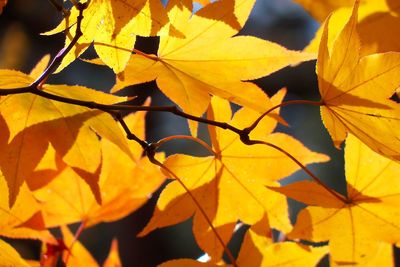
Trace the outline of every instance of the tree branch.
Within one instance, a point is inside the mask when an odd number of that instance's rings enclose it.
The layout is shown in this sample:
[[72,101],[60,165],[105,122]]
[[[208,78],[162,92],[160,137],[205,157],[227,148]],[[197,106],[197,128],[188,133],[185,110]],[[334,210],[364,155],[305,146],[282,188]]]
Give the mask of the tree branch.
[[70,14],[70,11],[64,8],[64,6],[60,4],[55,0],[48,0],[57,10],[58,12],[62,12],[63,14],[64,19],[66,17]]
[[81,30],[81,23],[84,17],[83,16],[83,11],[89,6],[85,3],[78,3],[80,4],[76,5],[79,12],[79,14],[77,18],[77,23],[75,35],[68,46],[67,47],[60,50],[51,63],[43,73],[31,84],[31,88],[34,89],[40,89],[42,86],[46,81],[50,75],[54,73],[60,65],[62,61],[64,58],[75,45],[83,34]]

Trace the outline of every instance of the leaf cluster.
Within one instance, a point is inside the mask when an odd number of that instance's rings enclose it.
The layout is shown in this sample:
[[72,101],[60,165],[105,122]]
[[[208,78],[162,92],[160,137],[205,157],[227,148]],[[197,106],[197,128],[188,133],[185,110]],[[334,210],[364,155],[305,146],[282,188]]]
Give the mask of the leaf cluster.
[[[156,229],[173,225],[192,218],[194,239],[207,257],[207,262],[185,259],[170,260],[159,266],[314,266],[328,253],[331,266],[394,266],[393,247],[400,242],[399,181],[400,165],[400,106],[392,99],[400,85],[400,51],[398,42],[390,38],[400,30],[398,16],[400,4],[390,0],[296,1],[323,25],[304,51],[293,51],[275,43],[251,36],[237,35],[244,25],[256,0],[238,0],[196,1],[203,6],[194,12],[192,0],[171,0],[164,6],[160,0],[142,0],[134,1],[106,0],[70,1],[71,6],[51,0],[64,19],[46,35],[64,32],[66,46],[51,60],[46,55],[29,74],[9,69],[0,69],[0,237],[39,240],[43,243],[40,259],[26,260],[9,244],[0,238],[0,265],[5,266],[100,266],[78,239],[83,231],[100,223],[120,220],[142,206],[165,183],[151,219],[138,236],[144,236]],[[277,131],[278,124],[287,125],[279,110],[296,103],[320,107],[321,118],[336,148],[345,150],[346,194],[340,194],[320,180],[306,165],[329,161],[329,156],[311,150],[294,137]],[[320,101],[301,100],[285,101],[286,88],[270,97],[251,80],[267,76],[285,67],[315,59]],[[109,94],[78,85],[56,85],[47,83],[48,78],[66,68],[92,45],[99,58],[86,60],[89,64],[105,65],[115,72],[115,83]],[[190,135],[170,136],[153,143],[146,141],[145,112],[166,112],[187,119]],[[124,97],[113,94],[128,86],[153,81],[176,106],[153,106],[150,100],[138,106],[126,102],[134,96]],[[162,145],[178,138],[198,143],[208,151],[208,156],[194,156],[189,153],[165,156],[161,149]],[[135,48],[136,37],[158,36],[160,40],[157,54],[148,54]],[[226,246],[241,225],[249,225],[237,258]],[[305,204],[293,226],[289,218],[288,197]],[[108,257],[102,266],[121,266],[117,241],[113,240]],[[305,173],[304,180],[283,185],[282,180],[300,169]],[[209,143],[197,137],[199,122],[208,125]],[[72,234],[68,225],[80,223],[78,230]],[[7,9],[7,1],[0,1],[0,12]],[[241,106],[236,112],[232,112],[231,103]],[[55,229],[59,229],[62,235],[54,237]]]

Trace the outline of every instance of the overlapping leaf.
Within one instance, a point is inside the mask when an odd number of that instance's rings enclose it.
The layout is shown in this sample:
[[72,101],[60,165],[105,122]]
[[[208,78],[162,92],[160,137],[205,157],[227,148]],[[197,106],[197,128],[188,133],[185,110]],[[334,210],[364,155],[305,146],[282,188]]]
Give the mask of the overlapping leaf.
[[63,258],[64,263],[68,267],[98,267],[99,265],[87,249],[83,245],[83,244],[76,240],[74,236],[70,230],[67,226],[62,226],[61,230],[63,237],[63,241],[68,248],[72,246],[70,251],[64,249]]
[[377,152],[396,160],[400,160],[400,111],[399,105],[389,99],[395,92],[400,83],[400,53],[393,53],[375,54],[359,58],[360,42],[356,31],[358,1],[350,18],[344,29],[337,37],[331,49],[328,48],[327,33],[331,23],[327,22],[325,26],[318,57],[317,68],[319,87],[323,104],[321,108],[321,115],[324,123],[329,132],[336,147],[340,146],[349,131]]
[[51,243],[55,241],[51,234],[47,231],[43,222],[43,218],[40,210],[40,206],[24,184],[14,206],[9,209],[8,202],[8,191],[6,182],[2,174],[0,177],[0,236],[13,238],[37,239]]
[[[251,230],[249,230],[242,245],[238,260],[238,266],[255,267],[292,266],[292,267],[315,266],[328,251],[328,247],[310,247],[292,242],[282,242],[271,244],[265,236],[259,236]],[[242,253],[246,249],[247,254]]]
[[[252,108],[257,111],[262,112],[266,111],[270,106],[268,97],[255,84],[242,81],[260,78],[289,65],[311,59],[310,55],[288,50],[274,43],[250,36],[232,36],[238,33],[246,21],[255,1],[251,0],[221,0],[208,5],[194,14],[184,5],[176,5],[175,1],[169,1],[169,14],[171,22],[178,30],[184,34],[185,38],[179,38],[171,36],[162,36],[157,56],[139,54],[133,55],[124,73],[118,75],[117,82],[113,90],[114,92],[126,86],[156,79],[157,84],[161,91],[186,112],[198,116],[204,113],[210,101],[210,94],[218,96],[240,105]],[[193,122],[190,129],[195,133],[195,127]]]
[[[65,250],[63,254],[63,259],[67,267],[98,267],[100,266],[93,257],[83,244],[76,240],[68,227],[64,226],[61,229],[63,236],[63,240],[67,247],[72,247],[71,251]],[[111,245],[110,249],[109,254],[102,267],[122,267],[118,252],[118,243],[116,239],[113,239]]]
[[19,267],[28,267],[30,266],[19,254],[15,249],[4,241],[0,239],[0,262],[2,266]]
[[[65,67],[82,54],[93,42],[97,53],[104,63],[113,69],[115,73],[121,72],[125,67],[131,55],[137,35],[148,36],[155,35],[161,31],[168,31],[168,18],[160,0],[144,0],[134,1],[112,0],[92,0],[87,8],[83,13],[84,17],[81,24],[81,28],[83,35],[68,55],[64,58],[62,63],[58,70],[59,71]],[[69,15],[53,30],[46,34],[53,34],[69,28],[66,38],[66,45],[67,47],[75,35],[77,19],[79,12],[74,6]]]
[[[271,184],[277,184],[276,181],[287,176],[300,168],[281,152],[262,145],[247,146],[242,143],[237,135],[229,131],[209,127],[214,156],[204,157],[195,157],[177,154],[168,157],[164,165],[179,177],[179,181],[173,181],[162,192],[152,219],[141,234],[146,234],[154,229],[178,223],[194,215],[193,228],[195,237],[200,247],[211,256],[214,263],[221,258],[222,248],[203,215],[205,213],[223,240],[227,242],[231,236],[236,222],[240,220],[248,224],[253,224],[260,220],[266,214],[274,228],[287,232],[291,227],[288,217],[286,199],[280,197],[264,186]],[[272,143],[289,151],[304,164],[326,161],[328,157],[310,151],[299,142],[290,136],[279,133],[271,133],[277,122],[271,118],[266,118],[252,134],[252,138],[256,138]],[[231,118],[231,110],[228,102],[214,96],[208,115],[210,119],[229,122]],[[231,123],[239,127],[244,125],[248,126],[258,117],[258,113],[251,110],[243,109],[236,113]],[[273,103],[280,102],[283,96],[282,92],[272,99]]]
[[[264,218],[249,229],[245,236],[236,262],[238,266],[255,267],[289,266],[294,267],[315,266],[328,251],[328,247],[320,247],[314,248],[292,242],[283,242],[273,243],[272,238],[271,239],[272,233],[267,220]],[[160,267],[176,267],[180,266],[185,267],[216,267],[220,266],[224,267],[233,266],[222,263],[205,262],[205,263],[188,259],[179,259],[177,260],[171,260],[160,265]]]
[[[108,114],[97,110],[93,110],[80,106],[59,102],[32,94],[27,93],[4,96],[0,100],[0,126],[2,133],[0,143],[2,152],[0,156],[0,168],[7,181],[9,189],[10,206],[14,203],[20,187],[23,181],[30,178],[31,174],[45,153],[50,143],[66,163],[77,170],[94,173],[100,165],[101,153],[98,135],[108,139],[117,145],[130,156],[130,151],[127,145],[126,139],[115,120]],[[108,104],[124,101],[126,97],[119,97],[104,93],[80,86],[54,85],[44,85],[43,90],[52,94],[69,98]],[[0,88],[5,89],[22,88],[28,86],[34,81],[33,77],[17,71],[0,70]],[[87,180],[92,189],[96,193],[96,180]],[[33,71],[33,75],[38,71]]]
[[[134,161],[130,158],[119,148],[106,139],[102,139],[101,143],[102,155],[102,167],[93,175],[99,177],[98,182],[99,190],[103,204],[99,205],[91,193],[90,189],[80,176],[70,168],[65,167],[62,173],[44,187],[38,186],[40,189],[35,192],[35,197],[41,202],[45,220],[47,226],[52,227],[57,225],[83,221],[87,227],[101,222],[115,221],[127,215],[138,208],[146,202],[154,191],[163,183],[164,177],[156,166],[150,163],[147,158],[141,158],[142,149],[136,143],[132,141],[131,151],[134,156]],[[131,115],[125,119],[130,128],[134,132],[140,137],[144,137],[144,114],[140,113],[136,115]],[[40,177],[44,178],[44,171]],[[64,186],[68,183],[68,187]]]
[[[361,40],[362,46],[359,53],[364,56],[369,54],[393,51],[400,51],[400,44],[396,38],[390,38],[390,36],[398,36],[400,33],[400,21],[399,17],[400,9],[400,2],[396,0],[365,0],[360,3],[358,32]],[[335,1],[310,1],[296,0],[300,3],[316,18],[320,21],[324,20],[330,12],[335,11],[330,18],[329,35],[330,45],[344,26],[351,12],[351,7],[354,2],[353,0]],[[314,38],[304,51],[317,52],[323,30],[322,26],[318,31]]]
[[329,241],[330,252],[333,262],[338,265],[367,266],[392,266],[391,244],[399,242],[400,236],[400,213],[398,208],[400,181],[398,177],[400,170],[400,164],[384,157],[371,150],[354,136],[349,135],[346,142],[345,156],[347,188],[347,201],[341,201],[325,189],[315,183],[307,181],[298,182],[275,190],[283,193],[288,196],[311,206],[301,211],[298,216],[296,224],[293,230],[288,236],[292,238],[298,238],[316,242]]

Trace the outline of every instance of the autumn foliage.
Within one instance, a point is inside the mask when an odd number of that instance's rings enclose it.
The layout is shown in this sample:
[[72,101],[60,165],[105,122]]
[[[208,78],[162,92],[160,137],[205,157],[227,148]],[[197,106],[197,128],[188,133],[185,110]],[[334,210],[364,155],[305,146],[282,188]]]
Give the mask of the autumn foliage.
[[[158,228],[170,226],[192,218],[194,239],[208,257],[207,263],[185,258],[168,261],[159,266],[316,266],[326,254],[332,266],[394,266],[393,248],[400,243],[400,105],[395,101],[400,83],[400,49],[398,39],[400,2],[388,0],[296,1],[322,24],[314,39],[303,51],[291,51],[278,44],[251,36],[236,35],[244,25],[256,0],[196,0],[203,7],[194,12],[192,0],[171,0],[165,5],[159,0],[120,1],[112,0],[61,1],[49,0],[65,18],[45,35],[65,32],[65,47],[51,60],[47,54],[29,74],[7,68],[0,70],[0,236],[10,239],[33,239],[42,241],[41,258],[25,259],[7,242],[0,238],[0,266],[100,266],[78,239],[82,231],[99,223],[119,220],[137,210],[164,184],[151,219],[138,236],[143,236]],[[321,119],[337,149],[344,149],[347,193],[341,194],[328,186],[308,168],[307,164],[328,162],[329,156],[311,150],[294,137],[275,130],[279,124],[287,126],[286,121],[279,115],[280,109],[300,104],[319,106]],[[251,80],[267,76],[285,67],[316,59],[320,101],[302,100],[284,101],[286,89],[269,96]],[[109,94],[79,85],[54,85],[47,83],[48,77],[66,68],[92,45],[99,58],[84,60],[90,64],[105,65],[113,70],[116,80]],[[167,112],[187,119],[190,135],[170,136],[153,143],[145,141],[145,117],[147,112]],[[113,94],[126,87],[155,80],[158,88],[177,106],[153,106],[150,99],[140,106],[130,104],[130,98]],[[199,143],[208,153],[208,157],[185,154],[164,155],[162,145],[178,138]],[[159,36],[158,54],[148,54],[134,48],[136,36]],[[237,257],[226,246],[239,227],[249,226]],[[121,266],[117,240],[113,240],[104,267]],[[287,201],[288,197],[305,204],[293,226],[290,220]],[[282,185],[280,181],[299,170],[303,171],[304,180]],[[207,124],[209,142],[198,138],[198,123]],[[79,223],[81,227],[73,234],[67,225]],[[7,1],[0,1],[0,11],[7,12]],[[235,113],[232,109],[232,103],[241,107]]]

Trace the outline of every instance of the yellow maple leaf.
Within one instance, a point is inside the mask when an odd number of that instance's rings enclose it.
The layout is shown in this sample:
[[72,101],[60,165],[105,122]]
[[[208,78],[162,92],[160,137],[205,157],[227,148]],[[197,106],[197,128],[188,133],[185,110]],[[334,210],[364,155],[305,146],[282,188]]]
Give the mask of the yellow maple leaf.
[[[45,186],[39,186],[39,189],[35,191],[35,197],[41,202],[46,226],[50,227],[82,221],[85,223],[85,228],[101,222],[108,222],[117,220],[129,214],[144,204],[155,190],[162,184],[165,178],[156,166],[149,162],[147,158],[141,158],[142,149],[134,141],[130,141],[134,160],[130,158],[119,148],[106,139],[102,139],[101,143],[102,157],[102,163],[101,167],[95,175],[98,177],[98,186],[102,202],[100,206],[93,196],[89,187],[78,174],[72,169],[67,167],[57,176]],[[144,136],[144,113],[142,112],[137,114],[128,116],[125,120],[130,129],[140,137]],[[43,181],[44,173],[40,171],[40,176]],[[162,154],[157,155],[162,160]],[[69,185],[67,188],[65,184]]]
[[[0,144],[2,152],[0,156],[0,168],[7,181],[9,188],[10,206],[14,203],[20,187],[23,181],[29,178],[32,172],[41,159],[50,143],[67,164],[73,167],[93,174],[100,165],[101,153],[98,135],[108,139],[119,146],[126,154],[131,155],[127,144],[125,136],[112,116],[106,113],[80,106],[60,102],[28,93],[22,94],[12,94],[0,97],[0,127],[2,132]],[[58,96],[87,101],[92,101],[104,104],[112,104],[118,102],[125,101],[127,97],[118,97],[81,86],[53,85],[46,85],[41,89],[45,92]],[[10,89],[27,87],[37,78],[32,76],[42,72],[45,66],[45,60],[36,67],[30,75],[11,70],[0,70],[0,89]],[[95,185],[97,181],[87,181],[95,193]]]
[[[238,257],[236,261],[237,266],[258,267],[288,266],[292,267],[315,266],[328,251],[328,247],[310,247],[292,242],[280,242],[274,244],[271,237],[272,233],[269,227],[267,218],[265,216],[263,219],[250,227],[245,236],[240,249]],[[221,266],[226,267],[233,266],[222,263],[206,262],[201,262],[189,259],[179,259],[165,262],[159,266],[162,267],[174,267],[178,266],[199,267],[216,267]]]
[[0,239],[0,262],[1,266],[16,267],[29,267],[32,266],[28,264],[19,254],[13,247],[4,241]]
[[[193,115],[200,116],[204,113],[210,101],[210,94],[218,96],[240,105],[252,108],[262,113],[271,107],[267,95],[253,83],[243,81],[264,77],[288,65],[312,59],[313,55],[288,50],[277,44],[250,36],[239,36],[233,37],[243,26],[254,4],[255,0],[221,0],[208,5],[194,14],[185,6],[172,5],[169,11],[170,20],[177,29],[184,34],[185,38],[179,38],[172,36],[162,36],[157,56],[138,54],[133,55],[124,73],[118,75],[116,85],[111,92],[115,92],[128,85],[155,80],[161,91],[185,111]],[[196,132],[196,123],[190,123],[192,133]]]
[[[253,224],[260,220],[266,213],[273,227],[285,232],[289,231],[291,227],[288,217],[286,200],[273,193],[264,186],[268,185],[277,184],[277,180],[284,178],[300,168],[285,155],[269,147],[261,145],[248,146],[243,144],[237,135],[229,131],[209,126],[212,145],[213,156],[205,157],[195,157],[179,154],[168,157],[164,164],[180,179],[169,183],[161,194],[155,211],[151,220],[141,234],[146,234],[154,229],[178,223],[194,215],[193,230],[197,242],[202,249],[216,262],[220,259],[223,249],[207,221],[204,217],[205,214],[225,243],[230,239],[237,221],[240,220],[247,224]],[[276,124],[276,120],[272,118],[266,118],[252,134],[252,138],[256,138],[275,144],[291,153],[304,164],[326,161],[326,156],[312,152],[303,146],[300,142],[289,136],[279,133],[271,133]],[[228,101],[213,96],[208,118],[215,120],[230,122],[232,114]],[[245,124],[249,125],[258,117],[258,113],[251,110],[242,109],[236,113],[231,123],[234,125]],[[283,94],[279,93],[277,99],[272,98],[273,103],[282,101]],[[196,199],[197,205],[192,199]]]
[[340,147],[348,132],[352,133],[377,152],[394,159],[400,160],[400,111],[399,105],[389,99],[395,92],[400,83],[400,77],[398,73],[400,69],[400,53],[386,53],[360,57],[359,53],[360,43],[356,29],[357,19],[358,2],[356,2],[351,16],[343,30],[336,39],[331,49],[328,48],[327,33],[331,24],[328,20],[325,25],[317,62],[317,69],[319,88],[321,95],[321,117],[336,147]]
[[321,22],[325,20],[328,15],[333,11],[342,7],[348,7],[353,5],[354,4],[354,0],[293,0],[302,6],[304,8],[315,18],[319,21]]
[[[242,247],[237,260],[238,266],[255,267],[263,267],[286,266],[294,267],[311,266],[315,266],[328,251],[328,247],[311,247],[292,242],[281,242],[273,244],[270,244],[269,238],[257,234],[250,229],[246,234]],[[244,249],[249,253],[241,253]]]
[[[165,10],[160,0],[143,0],[135,1],[109,0],[105,1],[101,0],[91,0],[88,7],[83,13],[84,17],[81,24],[81,28],[83,35],[72,49],[63,60],[57,71],[60,71],[77,58],[93,43],[96,51],[102,61],[117,73],[123,71],[132,53],[136,38],[136,35],[151,36],[155,35],[164,29],[168,31],[168,18]],[[56,28],[45,34],[53,34],[69,29],[66,38],[66,48],[75,36],[77,18],[80,11],[73,7],[68,17],[63,20]]]
[[[374,53],[380,53],[392,51],[400,51],[400,45],[395,38],[388,38],[388,36],[396,36],[400,34],[400,21],[398,16],[400,12],[400,3],[395,0],[363,0],[360,4],[357,30],[359,34],[362,45],[360,52],[362,56]],[[351,12],[351,7],[354,2],[348,0],[345,6],[349,7],[338,8],[340,1],[331,1],[334,3],[323,1],[308,1],[313,3],[309,6],[304,4],[304,7],[312,13],[318,20],[322,21],[332,11],[334,11],[330,18],[329,35],[329,44],[330,46],[344,26]],[[317,52],[323,30],[322,26],[316,34],[314,38],[304,50],[308,52]]]
[[273,189],[310,206],[299,213],[296,224],[292,232],[288,234],[288,238],[298,238],[316,242],[329,241],[330,252],[333,263],[340,265],[365,266],[393,266],[391,245],[400,241],[400,214],[398,209],[400,181],[397,176],[400,171],[400,164],[376,153],[365,145],[353,135],[349,135],[346,141],[345,158],[345,165],[347,185],[347,196],[346,201],[340,200],[318,184],[308,181],[303,181]]

